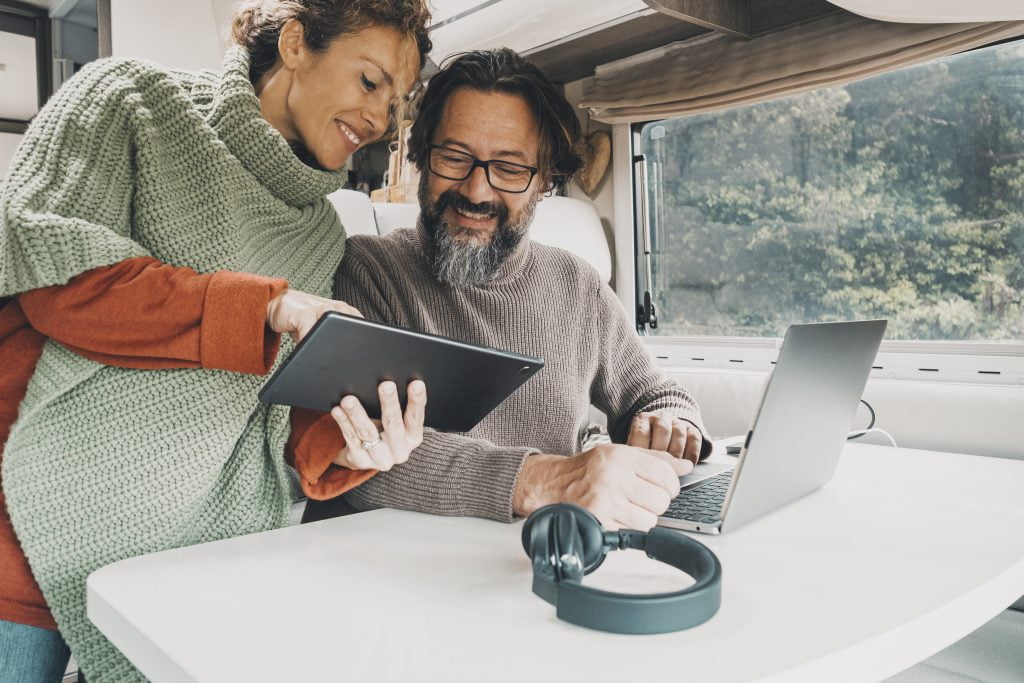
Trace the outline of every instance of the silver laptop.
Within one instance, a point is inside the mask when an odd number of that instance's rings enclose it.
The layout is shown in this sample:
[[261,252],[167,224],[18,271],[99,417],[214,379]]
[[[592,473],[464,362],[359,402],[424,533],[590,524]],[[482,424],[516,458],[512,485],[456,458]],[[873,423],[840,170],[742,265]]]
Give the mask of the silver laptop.
[[657,525],[712,534],[729,531],[820,488],[832,478],[886,327],[886,320],[791,325],[787,332],[774,369],[766,385],[762,400],[735,467],[727,466],[723,471],[706,476],[716,465],[700,465],[698,472],[683,479],[683,490],[660,518]]

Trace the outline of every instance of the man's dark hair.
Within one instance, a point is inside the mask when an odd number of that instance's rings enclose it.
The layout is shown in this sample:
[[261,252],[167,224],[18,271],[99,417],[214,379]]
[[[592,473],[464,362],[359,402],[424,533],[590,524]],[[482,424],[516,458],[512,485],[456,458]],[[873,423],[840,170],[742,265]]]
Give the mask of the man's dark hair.
[[550,183],[550,188],[561,188],[584,164],[575,149],[582,133],[573,108],[539,69],[508,48],[496,50],[467,52],[456,56],[432,77],[418,105],[419,111],[410,133],[408,157],[423,173],[427,173],[429,146],[448,99],[457,90],[467,88],[483,92],[495,92],[519,96],[527,103],[539,125],[541,139],[538,162],[540,172]]

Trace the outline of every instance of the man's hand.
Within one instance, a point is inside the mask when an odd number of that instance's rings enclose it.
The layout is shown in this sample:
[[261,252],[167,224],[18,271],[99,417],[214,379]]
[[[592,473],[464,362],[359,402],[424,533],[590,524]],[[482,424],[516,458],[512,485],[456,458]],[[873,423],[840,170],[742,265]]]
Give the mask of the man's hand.
[[572,503],[588,509],[609,529],[625,528],[647,530],[655,526],[658,517],[680,492],[679,478],[691,472],[694,465],[688,461],[673,457],[667,453],[615,444],[605,444],[571,457],[540,454],[527,456],[513,494],[513,513],[523,517],[545,505],[553,503]]
[[331,310],[350,315],[363,317],[358,310],[344,302],[317,296],[296,290],[287,289],[268,303],[266,319],[267,325],[276,333],[288,333],[295,342],[300,341],[324,313]]
[[696,465],[700,456],[703,440],[699,430],[691,423],[664,413],[649,413],[641,412],[636,415],[632,421],[626,443],[631,446],[665,452],[677,458],[682,458]]
[[347,443],[335,458],[334,464],[351,469],[389,471],[393,466],[406,462],[413,450],[422,443],[425,408],[427,397],[425,384],[420,380],[415,380],[408,385],[406,411],[402,413],[395,383],[389,380],[378,384],[378,392],[382,413],[382,421],[374,420],[369,417],[361,403],[355,396],[346,396],[331,412]]

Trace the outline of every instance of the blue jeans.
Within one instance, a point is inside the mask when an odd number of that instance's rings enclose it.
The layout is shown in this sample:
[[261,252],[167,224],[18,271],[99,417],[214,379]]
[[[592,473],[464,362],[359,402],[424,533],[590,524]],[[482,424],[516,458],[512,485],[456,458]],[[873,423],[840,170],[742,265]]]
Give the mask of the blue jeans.
[[59,632],[7,621],[0,620],[0,681],[16,681],[20,683],[60,683],[69,660],[70,652]]

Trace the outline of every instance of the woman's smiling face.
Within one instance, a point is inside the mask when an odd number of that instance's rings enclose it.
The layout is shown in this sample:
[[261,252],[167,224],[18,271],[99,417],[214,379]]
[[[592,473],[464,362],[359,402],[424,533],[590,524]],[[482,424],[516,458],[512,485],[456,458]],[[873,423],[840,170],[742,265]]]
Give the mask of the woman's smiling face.
[[393,28],[371,25],[355,33],[339,35],[323,52],[313,52],[304,41],[299,23],[291,20],[282,29],[279,45],[280,60],[256,85],[264,117],[289,141],[301,144],[323,169],[336,170],[359,148],[377,140],[389,129],[395,104],[408,93],[419,70],[419,55],[414,41]]

